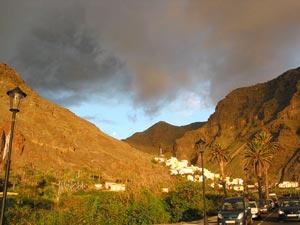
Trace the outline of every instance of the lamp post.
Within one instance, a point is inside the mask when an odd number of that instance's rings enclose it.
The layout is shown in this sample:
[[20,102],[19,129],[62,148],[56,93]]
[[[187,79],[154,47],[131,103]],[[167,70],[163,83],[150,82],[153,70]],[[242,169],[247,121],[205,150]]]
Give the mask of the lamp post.
[[247,194],[248,192],[248,168],[244,168],[245,176],[245,190]]
[[0,220],[1,219],[0,224],[3,225],[4,221],[4,216],[6,200],[8,184],[10,168],[11,160],[12,144],[14,129],[15,123],[16,113],[19,112],[19,107],[22,99],[26,97],[26,93],[25,93],[18,87],[7,92],[7,94],[10,98],[10,111],[12,112],[12,116],[10,133],[8,149],[7,157],[6,162],[6,169],[5,173],[4,186],[2,199],[1,216]]
[[204,221],[204,225],[207,225],[208,223],[207,214],[206,205],[205,188],[205,184],[204,167],[203,155],[204,151],[203,146],[205,143],[206,142],[201,139],[195,143],[195,149],[198,150],[201,156],[201,160],[202,174],[202,180],[203,200],[203,204],[204,210],[203,215]]

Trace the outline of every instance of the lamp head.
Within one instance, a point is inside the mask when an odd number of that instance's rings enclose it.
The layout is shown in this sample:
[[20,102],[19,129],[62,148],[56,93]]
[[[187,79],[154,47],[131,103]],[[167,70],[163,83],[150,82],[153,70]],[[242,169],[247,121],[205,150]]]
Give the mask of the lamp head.
[[15,112],[19,112],[19,107],[23,98],[24,98],[28,95],[22,91],[19,87],[17,87],[7,92],[7,94],[10,98],[10,111]]
[[201,139],[199,139],[196,143],[196,145],[202,145],[206,143],[205,140]]
[[201,147],[207,143],[202,139],[199,139],[195,144],[195,149],[199,151],[199,153],[203,153],[204,151],[203,147],[202,149]]

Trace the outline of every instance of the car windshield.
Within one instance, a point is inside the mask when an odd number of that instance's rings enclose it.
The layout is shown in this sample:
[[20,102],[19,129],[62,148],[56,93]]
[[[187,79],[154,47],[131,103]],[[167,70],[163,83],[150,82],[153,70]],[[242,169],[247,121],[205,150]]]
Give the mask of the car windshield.
[[256,208],[256,203],[254,202],[249,202],[249,206],[252,208]]
[[300,207],[300,200],[296,200],[298,199],[294,200],[283,200],[281,204],[281,207],[297,207],[295,206]]
[[235,210],[239,210],[244,208],[244,206],[243,202],[225,202],[223,205],[222,210],[227,211]]

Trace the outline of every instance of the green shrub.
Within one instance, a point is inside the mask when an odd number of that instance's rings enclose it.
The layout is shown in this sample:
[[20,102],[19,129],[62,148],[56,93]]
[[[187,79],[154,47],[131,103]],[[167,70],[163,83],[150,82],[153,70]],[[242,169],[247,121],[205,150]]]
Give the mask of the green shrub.
[[192,182],[185,182],[179,184],[176,188],[176,190],[168,195],[165,200],[167,205],[167,209],[171,215],[171,222],[190,221],[200,219],[203,214],[202,207],[202,189],[200,184]]
[[127,211],[126,218],[126,224],[131,225],[136,225],[165,223],[169,222],[170,218],[170,214],[166,211],[166,208],[165,203],[152,193],[152,192],[146,190],[141,193],[141,194],[138,199],[130,205]]

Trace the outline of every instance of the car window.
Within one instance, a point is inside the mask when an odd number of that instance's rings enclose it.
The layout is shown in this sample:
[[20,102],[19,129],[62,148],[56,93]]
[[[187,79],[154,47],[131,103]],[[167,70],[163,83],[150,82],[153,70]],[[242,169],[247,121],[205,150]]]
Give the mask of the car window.
[[224,204],[222,208],[223,210],[227,211],[234,210],[233,204],[231,203],[224,203]]
[[286,207],[290,206],[289,201],[282,201],[281,205],[282,207]]
[[228,211],[233,210],[245,209],[244,208],[244,203],[242,202],[225,202],[223,205],[222,210]]
[[295,200],[291,200],[293,201],[290,201],[289,205],[290,203],[290,206],[300,206],[299,203],[299,201]]
[[244,209],[244,205],[243,202],[236,202],[236,209]]
[[300,206],[300,200],[283,200],[281,204],[281,207],[293,207]]

